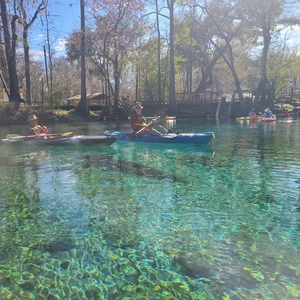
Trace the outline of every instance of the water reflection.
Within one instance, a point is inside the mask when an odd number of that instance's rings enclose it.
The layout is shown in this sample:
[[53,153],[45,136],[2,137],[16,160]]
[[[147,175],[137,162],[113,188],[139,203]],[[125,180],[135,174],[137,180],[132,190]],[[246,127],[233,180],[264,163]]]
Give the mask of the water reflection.
[[[280,122],[273,125],[257,123],[257,127],[251,128],[248,124],[201,122],[176,120],[176,128],[191,132],[214,131],[217,137],[211,145],[203,147],[188,145],[153,145],[125,142],[117,142],[110,147],[51,147],[43,149],[1,146],[0,161],[0,200],[0,254],[1,262],[0,279],[1,285],[0,298],[41,299],[138,299],[254,299],[258,298],[285,299],[299,298],[299,191],[300,173],[299,152],[299,122],[288,123]],[[106,127],[114,127],[117,131],[127,124],[92,124],[92,128],[86,129],[82,124],[75,126],[77,131],[101,131]],[[59,132],[70,131],[70,127],[62,127]]]
[[176,129],[176,118],[174,119],[166,119],[165,123],[166,125],[165,124],[166,129],[171,130],[174,132],[178,131]]

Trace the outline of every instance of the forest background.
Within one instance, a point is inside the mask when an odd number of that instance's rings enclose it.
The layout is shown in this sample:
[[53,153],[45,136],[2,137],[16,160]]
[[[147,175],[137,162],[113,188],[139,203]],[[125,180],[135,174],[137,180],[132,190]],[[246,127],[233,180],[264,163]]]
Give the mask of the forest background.
[[[253,106],[258,112],[267,106],[272,107],[278,98],[294,103],[300,99],[300,57],[299,44],[292,39],[293,32],[300,27],[300,8],[297,0],[170,0],[166,1],[120,0],[68,0],[70,8],[78,7],[80,18],[75,18],[73,30],[61,39],[58,20],[61,14],[59,10],[60,4],[66,1],[28,0],[0,0],[0,56],[1,78],[4,88],[14,109],[5,107],[4,114],[20,112],[20,105],[23,101],[19,92],[22,86],[26,108],[41,102],[51,109],[64,104],[66,99],[77,94],[82,94],[77,109],[82,116],[89,116],[86,99],[86,93],[102,93],[107,96],[106,109],[118,115],[119,102],[125,101],[130,102],[141,101],[149,105],[168,106],[170,111],[176,113],[178,97],[197,99],[200,94],[209,90],[219,95],[230,95],[237,93],[242,109],[245,103],[244,90],[249,90],[254,95]],[[31,49],[33,35],[38,29],[44,38],[40,44],[40,50],[36,45]],[[64,54],[57,50],[57,43],[64,44],[66,50]],[[42,56],[36,55],[37,51],[42,52]]]

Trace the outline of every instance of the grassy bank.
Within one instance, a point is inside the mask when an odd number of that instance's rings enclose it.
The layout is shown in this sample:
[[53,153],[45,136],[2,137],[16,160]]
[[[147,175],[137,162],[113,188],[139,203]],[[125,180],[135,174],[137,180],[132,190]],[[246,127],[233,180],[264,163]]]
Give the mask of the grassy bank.
[[52,109],[54,110],[29,107],[20,107],[17,111],[12,104],[0,105],[0,124],[4,125],[17,124],[22,124],[27,123],[28,115],[33,114],[37,115],[41,123],[49,124],[55,122],[65,122],[88,121],[94,121],[101,120],[97,114],[91,112],[91,116],[89,119],[85,119],[78,114],[75,110],[70,110],[68,111],[64,110],[60,110]]

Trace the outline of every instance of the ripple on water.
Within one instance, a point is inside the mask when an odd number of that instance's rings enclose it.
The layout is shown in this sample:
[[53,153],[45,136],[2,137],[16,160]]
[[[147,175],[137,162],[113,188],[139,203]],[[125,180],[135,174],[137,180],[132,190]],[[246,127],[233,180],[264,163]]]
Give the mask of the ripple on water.
[[[1,259],[0,282],[0,298],[7,299],[225,299],[299,299],[299,225],[300,162],[298,158],[299,140],[299,121],[290,124],[280,123],[265,125],[258,123],[255,128],[249,128],[249,124],[207,124],[205,130],[216,132],[216,139],[209,149],[191,146],[139,145],[135,143],[119,143],[107,150],[79,148],[74,151],[56,148],[30,151],[20,150],[16,155],[16,164],[10,158],[6,166],[2,158],[0,189],[0,255]],[[195,132],[202,128],[197,122],[183,125]]]

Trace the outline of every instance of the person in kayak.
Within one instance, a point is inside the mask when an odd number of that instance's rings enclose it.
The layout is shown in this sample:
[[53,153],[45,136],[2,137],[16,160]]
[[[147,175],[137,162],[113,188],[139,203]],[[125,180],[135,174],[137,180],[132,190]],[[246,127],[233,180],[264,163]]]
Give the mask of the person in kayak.
[[248,115],[249,118],[251,119],[255,119],[256,117],[255,109],[253,108],[252,108]]
[[262,118],[273,118],[276,116],[271,112],[270,108],[267,107],[264,112],[262,116]]
[[146,118],[142,115],[142,111],[143,107],[141,104],[141,102],[136,102],[131,113],[130,114],[129,118],[131,127],[134,132],[137,132],[143,128],[145,128],[145,131],[149,131],[149,127],[147,127],[147,122]]
[[48,134],[48,128],[45,126],[38,125],[38,119],[36,115],[34,114],[32,114],[28,116],[28,123],[29,125],[27,130],[27,134],[25,135],[33,135],[40,136]]
[[[163,126],[159,125],[158,127],[154,128],[151,126],[160,116],[156,118],[149,122],[147,122],[146,118],[142,115],[142,111],[143,107],[140,102],[136,102],[131,113],[130,114],[129,118],[131,127],[134,132],[135,133],[141,131],[141,133],[145,133],[148,135],[159,135],[168,133],[172,133],[172,130],[166,130]],[[179,132],[178,130],[177,135]]]

